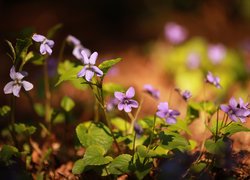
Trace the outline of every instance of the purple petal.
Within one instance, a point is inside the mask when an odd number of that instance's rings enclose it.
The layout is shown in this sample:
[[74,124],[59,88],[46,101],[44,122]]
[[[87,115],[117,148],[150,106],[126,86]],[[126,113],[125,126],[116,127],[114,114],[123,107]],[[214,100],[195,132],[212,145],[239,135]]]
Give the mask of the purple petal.
[[175,124],[176,123],[176,119],[172,117],[168,117],[166,120],[167,123],[170,124]]
[[11,79],[15,80],[16,76],[15,77],[16,73],[15,68],[13,65],[12,68],[10,70],[10,75]]
[[95,52],[90,56],[89,62],[90,64],[95,65],[96,60],[98,56],[98,54],[99,53]]
[[233,96],[229,101],[229,105],[234,108],[236,108],[238,104],[235,98]]
[[33,40],[37,42],[42,42],[46,39],[45,36],[36,34],[35,33],[32,37]]
[[89,64],[89,62],[90,64],[89,59],[87,55],[84,50],[81,50],[81,54],[83,58],[80,59],[82,59],[84,64]]
[[80,40],[75,37],[71,35],[68,35],[68,37],[66,39],[67,42],[71,43],[75,46],[80,45],[81,44]]
[[45,43],[45,48],[47,53],[50,55],[52,54],[52,49],[49,47],[51,46],[49,46],[46,44]]
[[40,53],[43,55],[47,54],[46,53],[46,48],[45,44],[42,43],[40,46]]
[[[72,54],[78,59],[81,60],[83,59],[84,60],[82,57],[81,52],[81,47],[80,46],[76,46],[73,50]],[[81,63],[85,64],[84,61]]]
[[123,103],[119,103],[118,106],[118,108],[121,112],[123,110],[124,106],[124,104]]
[[12,82],[7,83],[4,88],[4,92],[5,94],[9,94],[13,92],[13,89],[14,81],[10,81]]
[[234,114],[229,114],[230,119],[235,122],[238,122],[238,117]]
[[102,75],[103,77],[103,72],[96,66],[92,66],[93,71],[97,74],[97,76],[101,77]]
[[94,72],[90,70],[87,69],[86,72],[85,77],[87,81],[91,81],[92,77],[93,79],[94,73]]
[[158,107],[157,105],[159,111],[169,112],[168,111],[168,102],[162,102],[164,103],[159,103]]
[[13,88],[13,94],[18,97],[19,97],[19,94],[21,87],[20,85],[14,85]]
[[156,111],[156,115],[161,118],[165,118],[166,114],[166,113],[162,111],[158,111],[157,113]]
[[231,108],[227,105],[220,105],[220,109],[226,113],[228,113],[229,112]]
[[172,116],[176,116],[180,115],[180,112],[175,110],[170,110],[169,115]]
[[122,101],[124,99],[125,95],[124,93],[118,92],[114,92],[114,96],[120,101]]
[[87,67],[85,65],[82,70],[79,72],[77,76],[80,77],[86,76],[85,75]]
[[22,84],[25,90],[28,91],[32,89],[33,88],[33,84],[29,83],[31,82],[26,81],[22,81]]
[[20,80],[24,78],[24,75],[19,72],[16,72],[15,75],[15,79],[16,79]]
[[206,77],[208,82],[213,83],[214,82],[214,78],[211,72],[208,72],[207,76]]
[[131,99],[129,102],[129,105],[134,108],[137,108],[139,105],[137,101]]
[[241,123],[245,123],[246,121],[246,119],[244,118],[239,118],[241,122]]
[[52,40],[48,40],[47,39],[46,44],[48,44],[48,45],[51,49],[54,45],[54,41]]
[[127,104],[124,104],[124,111],[127,112],[127,113],[132,111],[131,106]]
[[135,93],[135,91],[133,87],[130,87],[126,92],[126,96],[127,98],[131,98],[134,97]]

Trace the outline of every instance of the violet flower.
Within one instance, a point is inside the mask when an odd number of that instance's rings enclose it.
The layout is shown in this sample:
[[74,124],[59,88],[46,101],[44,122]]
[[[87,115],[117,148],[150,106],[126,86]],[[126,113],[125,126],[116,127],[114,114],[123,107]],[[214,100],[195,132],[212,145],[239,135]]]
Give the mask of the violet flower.
[[135,93],[135,91],[133,87],[130,87],[126,92],[126,93],[119,92],[115,92],[114,95],[117,100],[118,98],[119,103],[118,104],[118,108],[121,112],[123,109],[126,113],[127,111],[127,113],[132,111],[132,108],[138,108],[138,102],[132,99],[134,97]]
[[32,37],[33,40],[37,42],[41,43],[40,48],[40,53],[43,55],[47,54],[51,55],[52,53],[52,49],[54,45],[54,41],[52,40],[47,39],[45,36],[37,34],[34,34]]
[[182,98],[186,101],[192,97],[192,95],[190,91],[186,90],[182,91],[178,88],[175,88],[175,89]]
[[157,116],[166,120],[167,123],[171,124],[175,124],[176,122],[176,117],[181,114],[179,112],[175,110],[169,109],[168,102],[163,102],[165,103],[160,103],[158,106],[158,111],[156,113]]
[[25,91],[28,91],[32,89],[34,85],[29,82],[21,79],[23,79],[26,75],[27,77],[27,72],[16,72],[14,67],[13,65],[10,71],[10,76],[13,81],[10,82],[6,84],[4,88],[4,92],[5,94],[9,94],[13,93],[14,96],[19,97],[19,93],[21,89],[22,85],[24,87]]
[[74,46],[73,52],[72,53],[77,59],[81,60],[82,57],[81,52],[82,51],[84,50],[87,55],[88,58],[91,54],[90,50],[86,48],[82,45],[80,40],[75,37],[71,35],[67,35],[69,36],[66,39],[66,41]]
[[247,121],[245,120],[250,114],[250,109],[248,107],[249,103],[244,103],[244,102],[240,97],[238,103],[235,98],[232,97],[229,101],[229,105],[220,105],[220,109],[226,113],[227,113],[230,119],[235,122],[238,122],[239,119],[242,123],[245,123]]
[[171,23],[167,23],[165,27],[165,36],[171,43],[175,44],[179,44],[184,41],[187,37],[187,32],[185,28],[180,25],[173,22],[169,22]]
[[143,128],[136,122],[135,121],[134,128],[134,129],[137,135],[140,136],[143,134]]
[[148,84],[145,84],[143,90],[153,97],[153,98],[158,99],[159,99],[160,95],[160,94],[159,90],[155,89],[152,85]]
[[119,101],[119,100],[115,98],[111,98],[113,99],[109,100],[106,106],[107,111],[110,111],[114,109],[114,107],[118,105]]
[[214,45],[210,45],[208,48],[208,56],[212,63],[214,64],[218,64],[225,58],[226,52],[226,47],[225,49],[224,45],[220,44],[216,44]]
[[206,82],[211,84],[218,88],[221,88],[220,81],[219,77],[214,76],[211,72],[208,72],[207,76],[206,74]]
[[90,57],[89,59],[87,55],[85,52],[86,51],[81,51],[81,56],[82,54],[81,60],[84,65],[85,65],[81,71],[79,72],[77,76],[80,77],[86,76],[85,77],[86,81],[90,82],[93,77],[95,72],[99,77],[103,76],[103,72],[96,66],[95,65],[96,60],[98,56],[98,53],[96,52],[93,53]]

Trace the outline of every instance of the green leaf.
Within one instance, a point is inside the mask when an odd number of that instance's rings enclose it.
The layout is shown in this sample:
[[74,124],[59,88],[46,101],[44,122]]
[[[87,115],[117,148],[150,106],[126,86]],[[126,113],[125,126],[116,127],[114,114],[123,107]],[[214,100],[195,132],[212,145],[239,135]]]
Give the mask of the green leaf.
[[119,117],[114,117],[116,118],[111,119],[111,124],[117,128],[117,129],[121,131],[125,131],[129,129],[130,127],[130,123],[123,119]]
[[191,131],[189,130],[188,125],[186,120],[177,119],[177,122],[176,123],[169,126],[168,129],[171,131],[178,131],[182,130],[189,134],[190,135],[191,135]]
[[[77,75],[81,70],[83,67],[82,65],[78,65],[80,66],[73,67],[64,73],[60,75],[59,79],[55,86],[57,86],[64,81],[73,80],[74,80],[78,79]],[[80,79],[82,79],[81,77]]]
[[60,104],[63,109],[67,112],[71,111],[74,107],[75,106],[75,102],[69,97],[68,96],[64,96],[62,100],[61,99],[61,104]]
[[78,138],[80,142],[84,147],[88,147],[91,145],[99,145],[103,147],[106,151],[110,148],[113,142],[113,138],[112,137],[109,129],[105,125],[101,123],[97,123],[97,124],[92,123],[88,126],[90,127],[87,127],[83,124],[79,124],[76,129],[76,133]]
[[11,109],[10,106],[5,105],[1,107],[0,108],[0,116],[5,116],[9,113]]
[[222,133],[227,135],[230,136],[238,132],[249,132],[250,130],[250,128],[248,128],[239,123],[236,123],[234,122],[229,125],[225,127],[221,130]]
[[7,40],[5,40],[9,47],[11,51],[11,56],[9,53],[9,55],[13,62],[14,63],[16,59],[16,53],[14,48],[11,42]]
[[97,166],[107,164],[111,161],[112,158],[108,157],[110,156],[104,157],[104,156],[106,152],[104,148],[102,146],[98,145],[92,145],[87,148],[85,153],[83,159],[86,165],[93,165]]
[[15,131],[19,134],[26,133],[30,134],[29,135],[33,134],[36,130],[36,127],[32,126],[28,126],[22,123],[18,123],[20,124],[14,124]]
[[25,56],[23,64],[24,63],[25,63],[29,61],[30,59],[31,61],[33,57],[34,59],[34,53],[31,51]]
[[72,171],[73,174],[81,174],[84,170],[87,165],[86,164],[84,160],[82,159],[80,159],[76,161],[73,166]]
[[205,145],[206,148],[209,153],[217,155],[224,155],[226,150],[228,146],[227,142],[223,140],[225,139],[221,138],[215,142],[214,140],[210,139],[206,140]]
[[57,24],[50,29],[47,34],[47,38],[49,39],[53,38],[55,34],[58,30],[62,28],[63,24],[59,23],[60,24]]
[[104,83],[103,86],[103,91],[113,95],[115,91],[124,91],[124,90],[123,86],[113,83]]
[[156,152],[152,150],[148,150],[146,146],[142,145],[140,145],[136,147],[137,153],[138,151],[139,156],[144,158],[147,157],[156,157],[157,155],[157,153]]
[[161,145],[159,145],[165,149],[170,150],[177,149],[181,151],[186,151],[190,150],[190,145],[188,141],[184,137],[179,134],[171,132],[165,131],[167,132],[160,132],[159,136],[161,141]]
[[116,64],[121,61],[121,58],[117,58],[115,59],[107,60],[101,63],[98,67],[102,70],[104,74],[107,74],[108,70]]
[[16,147],[8,145],[3,145],[0,152],[0,160],[6,163],[6,165],[10,165],[12,163],[11,158],[14,156],[18,156],[21,154],[18,151],[18,149]]
[[17,39],[16,45],[15,50],[16,48],[16,57],[22,60],[22,62],[25,58],[27,54],[28,50],[28,49],[32,44],[32,40],[30,38],[26,38],[24,39]]
[[131,155],[127,154],[123,154],[118,156],[108,165],[108,171],[112,174],[118,175],[126,173],[128,173],[130,168],[130,164],[132,157]]
[[201,162],[197,164],[193,164],[191,167],[191,171],[195,173],[199,173],[208,165],[205,163]]

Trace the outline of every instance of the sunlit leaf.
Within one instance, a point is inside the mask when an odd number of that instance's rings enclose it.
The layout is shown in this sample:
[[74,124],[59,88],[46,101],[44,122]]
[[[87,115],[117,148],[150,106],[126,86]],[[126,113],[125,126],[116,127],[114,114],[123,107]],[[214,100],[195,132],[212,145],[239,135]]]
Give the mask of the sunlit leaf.
[[117,129],[121,131],[125,131],[129,129],[130,127],[130,123],[123,119],[118,117],[111,119],[111,124],[117,128]]
[[10,106],[5,105],[1,107],[0,108],[0,116],[5,116],[9,113],[11,109]]
[[32,44],[32,40],[29,38],[25,38],[27,39],[17,39],[16,45],[15,47],[16,53],[16,57],[22,60],[23,61],[27,55],[28,49]]
[[[80,66],[73,67],[67,71],[60,75],[59,79],[55,86],[57,86],[64,81],[73,80],[74,80],[78,79],[77,75],[81,70],[83,67],[82,65],[78,65]],[[78,78],[81,79],[83,78]]]
[[234,122],[232,123],[221,130],[222,133],[227,135],[230,136],[238,132],[249,132],[250,130],[250,128],[248,128],[239,123],[236,123]]
[[23,133],[31,135],[32,134],[36,131],[36,127],[32,126],[28,126],[22,123],[17,123],[19,124],[14,124],[15,131],[19,134],[22,134]]
[[73,166],[72,171],[73,174],[80,174],[85,170],[83,169],[87,166],[83,159],[80,159],[76,161]]
[[63,109],[67,112],[71,111],[74,107],[75,106],[75,102],[69,97],[68,96],[64,96],[63,99],[62,99],[60,104]]
[[9,55],[11,58],[14,64],[16,57],[16,53],[14,48],[11,42],[7,40],[5,40],[9,47],[11,51],[11,55],[10,53]]
[[98,66],[103,72],[105,75],[107,73],[109,69],[122,60],[120,59],[122,58],[119,58],[115,59],[107,60],[103,62]]

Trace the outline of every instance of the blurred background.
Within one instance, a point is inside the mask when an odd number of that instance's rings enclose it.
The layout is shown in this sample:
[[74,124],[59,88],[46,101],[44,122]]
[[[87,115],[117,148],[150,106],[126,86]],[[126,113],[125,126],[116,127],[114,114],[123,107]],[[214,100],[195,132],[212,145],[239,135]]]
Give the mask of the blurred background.
[[[200,99],[204,98],[203,94],[205,73],[211,71],[220,77],[223,89],[219,92],[216,88],[206,87],[206,100],[211,98],[218,103],[224,102],[232,96],[240,97],[249,101],[250,43],[250,0],[154,0],[139,0],[135,1],[115,0],[59,0],[50,1],[46,0],[0,0],[0,58],[1,62],[0,79],[0,90],[9,80],[9,70],[12,65],[10,60],[6,54],[9,50],[4,40],[8,40],[14,43],[22,30],[27,29],[40,34],[46,34],[50,28],[59,23],[63,25],[54,38],[55,44],[51,58],[57,60],[62,43],[69,34],[73,35],[79,39],[83,45],[92,51],[99,52],[99,62],[106,59],[120,57],[124,59],[104,81],[122,84],[124,87],[133,86],[140,92],[144,84],[151,84],[161,91],[161,101],[171,101],[174,107],[178,108],[181,100],[175,92],[174,88],[186,89],[192,92],[194,98]],[[72,90],[66,85],[61,85],[54,97],[55,106],[63,94],[83,102],[87,98],[86,106],[78,108],[78,117],[92,117],[91,103],[93,103],[89,94],[83,95],[82,91]],[[35,84],[35,88],[31,93],[34,98],[39,90],[39,77],[41,81],[42,66],[27,65],[25,70],[31,75],[26,79]],[[30,117],[27,98],[24,96],[17,100],[23,104],[18,114],[22,117]],[[146,104],[151,104],[141,111],[146,115],[155,111],[152,107],[151,100],[146,100]],[[75,59],[72,55],[72,47],[68,46],[65,49],[64,59]],[[0,93],[1,99],[0,106],[4,105],[9,103],[9,96],[5,96],[1,89]],[[38,100],[42,101],[42,96]]]

